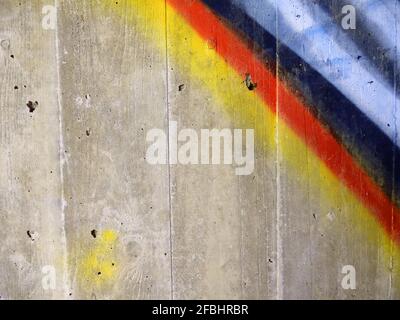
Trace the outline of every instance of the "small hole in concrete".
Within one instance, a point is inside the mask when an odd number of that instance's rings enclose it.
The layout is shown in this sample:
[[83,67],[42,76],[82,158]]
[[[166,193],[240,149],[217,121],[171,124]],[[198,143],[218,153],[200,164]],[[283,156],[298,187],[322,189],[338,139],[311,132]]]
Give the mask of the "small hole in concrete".
[[37,101],[33,102],[32,101],[28,101],[28,103],[26,104],[28,108],[30,113],[33,113],[35,111],[39,104]]
[[251,78],[251,75],[247,73],[246,76],[245,81],[244,81],[248,89],[252,91],[253,90],[257,88],[257,83],[254,83]]

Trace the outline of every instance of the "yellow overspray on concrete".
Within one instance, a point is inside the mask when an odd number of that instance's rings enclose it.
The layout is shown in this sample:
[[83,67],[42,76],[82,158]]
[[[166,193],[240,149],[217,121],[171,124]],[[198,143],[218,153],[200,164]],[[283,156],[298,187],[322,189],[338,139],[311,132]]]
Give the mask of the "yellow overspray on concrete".
[[115,279],[117,272],[118,265],[117,267],[115,248],[118,237],[116,232],[112,230],[105,230],[98,235],[94,240],[93,246],[89,249],[87,254],[82,259],[82,261],[79,266],[79,274],[82,281],[87,282],[88,285],[94,285],[98,287]]

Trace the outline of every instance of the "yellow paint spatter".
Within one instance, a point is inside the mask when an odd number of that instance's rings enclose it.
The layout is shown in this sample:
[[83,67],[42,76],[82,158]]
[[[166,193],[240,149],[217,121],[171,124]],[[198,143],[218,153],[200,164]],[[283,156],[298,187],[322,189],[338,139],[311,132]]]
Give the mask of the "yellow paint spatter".
[[116,232],[112,230],[105,230],[96,238],[93,247],[89,249],[89,253],[84,257],[79,267],[79,273],[82,280],[92,285],[101,286],[104,284],[109,282],[114,279],[117,273],[117,267],[115,249],[118,237]]

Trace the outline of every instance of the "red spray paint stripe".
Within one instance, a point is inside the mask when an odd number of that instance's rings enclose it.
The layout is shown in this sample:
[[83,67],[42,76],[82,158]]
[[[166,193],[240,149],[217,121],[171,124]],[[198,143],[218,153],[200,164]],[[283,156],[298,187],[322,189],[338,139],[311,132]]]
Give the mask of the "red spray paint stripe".
[[350,155],[307,109],[300,100],[283,85],[242,41],[233,31],[226,26],[202,3],[198,0],[166,0],[178,12],[179,12],[204,40],[213,43],[218,54],[223,58],[242,76],[248,73],[252,76],[252,80],[257,83],[256,93],[260,95],[272,112],[277,113],[276,103],[277,91],[279,96],[279,105],[278,114],[316,155],[322,160],[335,176],[339,178],[372,212],[392,239],[400,244],[400,211],[387,197]]

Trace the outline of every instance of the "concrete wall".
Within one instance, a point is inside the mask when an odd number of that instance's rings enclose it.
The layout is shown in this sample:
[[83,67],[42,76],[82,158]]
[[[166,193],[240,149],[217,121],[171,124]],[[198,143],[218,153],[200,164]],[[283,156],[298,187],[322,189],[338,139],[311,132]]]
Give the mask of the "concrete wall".
[[[398,140],[397,38],[390,33],[398,27],[400,8],[396,1],[349,1],[356,9],[357,29],[345,31],[341,26],[343,2],[323,0],[318,4],[301,1],[246,1],[152,0],[93,1],[0,0],[0,299],[397,299],[400,295],[399,253],[400,235]],[[156,127],[168,133],[170,125],[176,122],[179,129],[255,129],[255,169],[250,175],[236,176],[235,165],[151,165],[146,157],[148,132]],[[354,266],[356,289],[346,289],[342,285],[346,266]],[[249,91],[249,79],[258,86]]]

